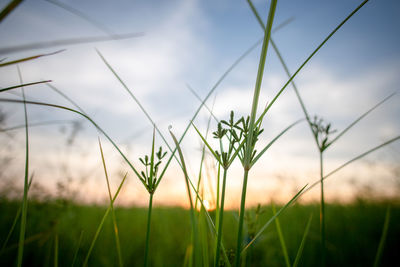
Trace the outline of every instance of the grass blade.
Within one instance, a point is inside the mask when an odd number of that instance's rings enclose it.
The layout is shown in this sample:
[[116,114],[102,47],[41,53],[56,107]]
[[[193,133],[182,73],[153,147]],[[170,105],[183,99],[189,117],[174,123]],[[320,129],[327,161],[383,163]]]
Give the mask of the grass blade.
[[194,242],[193,241],[194,252],[195,266],[200,266],[200,256],[199,249],[200,249],[198,240],[197,231],[198,230],[194,207],[192,199],[191,192],[189,184],[189,178],[186,167],[182,151],[178,142],[178,141],[170,129],[170,133],[173,139],[178,151],[181,162],[182,169],[184,174],[187,190],[190,206],[190,214],[191,218],[192,230]]
[[261,120],[262,122],[263,118],[270,108],[274,103],[287,86],[310,60],[325,44],[343,25],[369,1],[370,0],[365,0],[355,9],[337,26],[318,46],[307,58],[300,66],[275,96],[265,109],[257,121],[257,125]]
[[74,267],[75,262],[78,254],[79,250],[82,240],[84,231],[82,229],[80,236],[78,240],[78,242],[73,258],[72,262],[71,267]]
[[65,51],[65,49],[61,50],[59,50],[55,52],[44,54],[37,55],[24,58],[18,59],[19,60],[10,61],[3,63],[0,64],[0,67],[8,66],[11,65],[36,59],[41,57],[53,55]]
[[98,139],[101,156],[103,166],[107,184],[108,194],[109,194],[110,206],[112,214],[113,224],[114,228],[114,232],[116,244],[118,259],[119,266],[121,267],[123,266],[121,250],[120,246],[119,233],[115,214],[114,207],[112,199],[112,195],[109,180],[105,161],[102,147],[101,143],[100,138]]
[[302,240],[297,253],[296,256],[295,260],[292,266],[293,267],[297,267],[299,263],[300,259],[304,249],[306,239],[308,235],[312,220],[312,214],[311,214],[304,232]]
[[[286,266],[289,267],[291,267],[290,260],[288,254],[288,253],[284,239],[281,228],[279,218],[277,217],[276,216],[275,223],[277,229],[278,235],[282,250]],[[273,215],[276,215],[276,211],[275,206],[272,202],[272,205]]]
[[255,241],[276,218],[287,208],[298,199],[298,198],[305,189],[307,186],[306,184],[295,196],[280,209],[278,210],[276,214],[269,219],[261,228],[256,234],[250,242],[245,246],[241,252],[242,253],[244,253]]
[[[7,236],[3,243],[0,253],[0,255],[2,255],[6,248],[8,242],[11,237],[12,234],[19,219],[21,214],[22,209],[22,205],[18,207],[20,208],[18,209],[11,227]],[[32,173],[30,177],[30,179],[28,185],[28,193],[30,188],[30,187],[32,183],[34,174]]]
[[[322,180],[324,181],[326,179],[343,168],[352,163],[366,156],[371,153],[396,141],[400,139],[400,135],[396,137],[391,139],[375,147],[374,147],[367,151],[363,153],[362,153],[348,161],[338,167],[324,176]],[[301,195],[305,194],[307,192],[317,185],[321,182],[320,178],[318,181],[316,181],[307,188]]]
[[66,46],[91,43],[127,39],[141,37],[145,35],[142,33],[129,33],[127,34],[117,34],[110,36],[95,36],[79,38],[75,38],[55,40],[51,41],[31,43],[22,45],[16,45],[8,47],[0,47],[0,54],[9,54],[29,50],[49,48],[61,46]]
[[[28,203],[27,194],[28,196],[28,186],[29,164],[29,141],[28,122],[28,118],[26,101],[25,94],[23,86],[21,89],[22,91],[24,107],[24,112],[25,126],[26,124],[25,131],[25,137],[26,141],[25,148],[25,168],[24,187],[21,213],[21,220],[19,238],[18,252],[17,261],[17,265],[18,267],[22,266],[23,255],[26,226],[27,215]],[[23,83],[20,69],[17,65],[17,68],[21,84]]]
[[285,133],[291,128],[300,122],[304,120],[302,119],[293,123],[286,128],[264,147],[253,160],[251,164],[252,167],[260,157],[271,147],[273,143],[277,140]]
[[20,88],[33,85],[44,83],[48,83],[53,81],[49,80],[46,80],[44,81],[34,82],[30,83],[22,84],[9,87],[1,89],[0,88],[0,93],[3,92],[14,89],[19,88]]
[[238,267],[240,266],[240,262],[242,242],[242,235],[244,218],[245,208],[246,191],[247,189],[248,173],[251,167],[251,163],[253,151],[253,138],[254,130],[256,126],[255,122],[261,86],[264,71],[265,63],[272,26],[276,8],[277,0],[272,0],[270,6],[267,23],[267,26],[264,33],[263,43],[260,58],[257,75],[253,98],[252,106],[251,111],[249,129],[248,134],[246,138],[246,143],[245,152],[243,160],[244,172],[239,218],[239,222],[237,238],[235,266]]
[[215,152],[211,147],[204,137],[202,135],[195,125],[192,122],[192,125],[202,140],[203,142],[207,147],[216,160],[222,165],[221,159],[218,156]]
[[126,173],[120,184],[110,203],[110,205],[107,209],[96,231],[95,236],[94,236],[88,251],[83,264],[82,266],[85,267],[87,266],[90,255],[94,247],[96,241],[99,235],[105,221],[111,209],[111,205],[114,203],[126,179],[127,175]]
[[12,0],[0,13],[0,22],[1,22],[20,4],[21,4],[22,0]]
[[374,267],[378,267],[381,259],[385,243],[387,236],[389,226],[391,210],[389,206],[386,213],[386,214],[381,236],[377,252],[374,262]]
[[336,141],[342,136],[351,128],[367,115],[374,110],[379,106],[395,95],[397,93],[393,93],[386,97],[374,106],[364,113],[354,121],[341,132],[326,146],[326,148],[328,147]]

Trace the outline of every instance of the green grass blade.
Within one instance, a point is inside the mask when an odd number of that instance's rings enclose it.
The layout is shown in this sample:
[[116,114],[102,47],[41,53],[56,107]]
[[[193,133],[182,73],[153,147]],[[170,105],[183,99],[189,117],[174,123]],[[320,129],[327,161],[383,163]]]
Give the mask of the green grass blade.
[[306,239],[308,235],[312,220],[312,214],[311,214],[306,227],[297,253],[296,256],[295,260],[292,266],[293,267],[297,267],[299,263],[300,259],[304,249]]
[[[197,186],[196,188],[198,192],[200,190],[200,186],[202,177],[202,173],[204,161],[205,155],[205,145],[203,144],[202,148],[202,152],[201,156],[199,172]],[[211,122],[211,118],[212,116],[210,115],[209,119],[208,119],[206,132],[205,137],[206,141],[208,135]],[[195,209],[197,209],[198,198],[196,196],[195,205]],[[212,109],[214,108],[216,97],[214,97],[213,106],[212,104]]]
[[80,111],[82,113],[87,114],[84,110],[83,108],[82,108],[73,100],[71,98],[56,87],[54,85],[47,83],[46,84],[47,86],[58,94],[64,98]]
[[83,232],[83,229],[80,234],[80,236],[78,240],[78,242],[73,258],[72,262],[71,267],[74,267],[79,250],[83,237],[84,230]]
[[[40,126],[52,125],[59,124],[67,124],[71,123],[72,124],[76,121],[70,120],[53,120],[49,121],[45,121],[39,122],[34,123],[30,122],[30,128]],[[0,128],[0,132],[6,132],[20,129],[25,127],[25,125],[21,125],[16,125],[5,128]]]
[[[134,172],[136,174],[139,179],[141,179],[141,177],[139,173],[136,169],[121,150],[119,148],[116,144],[102,128],[96,123],[87,115],[81,112],[74,109],[59,105],[33,101],[24,101],[28,104],[44,106],[60,109],[66,110],[77,114],[85,118],[86,119],[97,129],[105,136],[118,152]],[[19,103],[24,103],[25,102],[23,101],[19,100],[11,99],[0,98],[0,102]]]
[[341,137],[351,128],[367,115],[378,107],[396,94],[397,93],[393,93],[386,97],[374,106],[364,113],[354,121],[341,132],[326,146],[326,148],[328,147],[335,142]]
[[54,5],[78,17],[79,17],[92,25],[106,34],[110,36],[114,36],[114,32],[113,32],[104,25],[86,15],[86,14],[78,10],[63,2],[58,1],[54,0],[45,0],[45,1]]
[[40,42],[32,43],[21,45],[16,45],[8,47],[0,47],[0,55],[4,54],[8,54],[20,52],[29,50],[49,48],[61,46],[66,46],[91,43],[127,39],[141,37],[145,34],[141,33],[129,33],[127,34],[118,34],[110,36],[95,36],[79,38],[62,39],[58,40]]
[[[201,104],[204,101],[201,98],[192,87],[188,84],[186,84],[186,86],[191,93],[200,101]],[[221,121],[214,115],[214,114],[212,110],[213,109],[210,109],[204,102],[203,106],[207,109],[210,114],[214,119],[217,122]]]
[[20,4],[21,4],[22,0],[12,0],[0,13],[0,22],[1,22]]
[[253,160],[251,164],[252,167],[264,153],[271,147],[274,142],[278,140],[281,136],[294,126],[304,120],[302,119],[293,123],[286,128],[264,147],[257,155]]
[[100,138],[98,139],[101,156],[103,166],[106,180],[109,198],[110,202],[110,206],[112,214],[113,223],[114,229],[114,233],[116,244],[118,259],[119,266],[122,267],[123,265],[121,250],[120,244],[118,227],[116,219],[114,207],[112,199],[112,195],[110,185],[107,169],[104,157],[104,155],[101,143]]
[[178,141],[170,129],[170,133],[173,139],[178,151],[181,162],[182,169],[184,174],[187,190],[190,206],[190,214],[191,218],[192,230],[194,240],[193,244],[194,248],[194,256],[195,266],[200,266],[201,264],[200,265],[201,260],[199,250],[200,248],[198,240],[198,232],[197,234],[198,228],[195,213],[193,202],[191,194],[191,190],[189,184],[189,178],[186,167],[182,151],[178,142]]
[[58,258],[59,246],[58,234],[56,232],[55,236],[55,240],[54,243],[55,241],[54,250],[54,267],[58,267],[58,260],[59,262]]
[[65,51],[65,49],[61,50],[59,50],[55,52],[44,54],[37,55],[23,58],[16,60],[10,61],[3,63],[0,64],[0,67],[4,67],[7,66],[24,62],[36,59],[41,57],[53,55]]
[[389,226],[391,210],[389,206],[386,213],[386,214],[381,236],[378,248],[377,253],[375,257],[374,263],[373,267],[378,267],[382,256],[383,251],[387,236]]
[[[190,127],[191,124],[197,116],[203,106],[208,99],[217,88],[219,85],[235,67],[257,47],[261,41],[262,40],[260,40],[255,43],[248,49],[237,59],[234,62],[223,74],[214,85],[203,100],[201,104],[195,112],[178,142],[180,144],[185,136]],[[157,182],[156,186],[156,188],[161,181],[161,180],[168,166],[169,165],[176,150],[174,150],[174,151],[167,162]]]
[[[348,165],[366,156],[371,153],[396,141],[400,139],[400,135],[396,137],[391,139],[365,152],[360,154],[357,156],[346,162],[327,174],[323,176],[323,181],[325,180],[332,175]],[[304,194],[310,190],[321,182],[320,178],[318,181],[316,181],[303,192],[302,195]]]
[[276,214],[269,219],[261,228],[256,234],[253,238],[243,249],[241,253],[245,252],[254,242],[277,217],[293,203],[294,203],[305,189],[307,186],[306,184],[295,196],[280,209],[278,210]]
[[95,236],[94,236],[88,251],[83,264],[82,266],[85,267],[87,266],[89,258],[99,235],[102,229],[104,223],[111,209],[111,206],[115,201],[126,179],[127,175],[126,173],[118,188],[116,193],[114,195],[114,197],[113,197],[109,207],[107,209],[96,231]]
[[[25,126],[26,124],[25,131],[25,168],[24,187],[21,213],[21,219],[18,248],[17,263],[18,267],[22,266],[23,255],[24,245],[26,226],[27,215],[28,203],[27,194],[28,196],[28,186],[29,164],[29,141],[28,122],[28,118],[26,101],[25,94],[23,86],[21,89],[22,91],[24,107],[24,112]],[[23,83],[20,69],[17,64],[17,68],[21,84]]]
[[[6,238],[3,243],[0,253],[1,256],[4,252],[8,243],[9,239],[10,239],[12,234],[19,219],[21,214],[22,208],[22,204],[18,209],[11,227],[8,233]],[[30,177],[30,179],[28,185],[28,193],[33,180],[34,174],[32,173]]]
[[251,167],[251,163],[253,151],[253,138],[254,130],[256,126],[255,122],[259,98],[264,71],[265,64],[269,41],[277,3],[277,0],[272,0],[270,6],[267,22],[267,26],[265,30],[257,74],[256,82],[254,92],[251,110],[249,128],[248,134],[246,137],[246,143],[245,152],[243,160],[244,172],[242,191],[240,208],[239,221],[236,249],[235,258],[235,266],[238,267],[240,266],[240,262],[242,242],[242,235],[244,219],[246,194],[248,177],[248,173]]
[[18,88],[20,88],[33,85],[45,83],[52,82],[51,80],[46,80],[44,81],[34,82],[30,83],[22,84],[9,87],[1,89],[0,88],[0,93],[3,92]]
[[202,140],[203,142],[209,150],[210,152],[218,162],[222,165],[221,159],[218,156],[215,152],[211,147],[204,137],[202,135],[195,125],[192,122],[192,125]]
[[307,58],[300,66],[275,96],[265,109],[257,121],[257,125],[261,120],[262,122],[263,118],[268,111],[287,86],[310,60],[325,44],[343,25],[369,1],[365,0],[344,19],[318,46]]
[[[275,219],[275,224],[277,229],[279,240],[281,245],[282,251],[284,257],[285,263],[287,267],[291,267],[290,260],[288,254],[287,248],[285,242],[281,228],[279,219],[277,216]],[[276,215],[276,211],[275,206],[272,202],[272,205],[273,215]]]
[[96,51],[100,57],[107,67],[117,79],[132,98],[137,104],[142,111],[151,123],[156,129],[158,133],[161,137],[168,148],[172,153],[172,149],[169,145],[167,141],[149,114],[145,109],[138,99],[136,97],[125,83],[108,62],[100,52],[101,51],[96,50]]

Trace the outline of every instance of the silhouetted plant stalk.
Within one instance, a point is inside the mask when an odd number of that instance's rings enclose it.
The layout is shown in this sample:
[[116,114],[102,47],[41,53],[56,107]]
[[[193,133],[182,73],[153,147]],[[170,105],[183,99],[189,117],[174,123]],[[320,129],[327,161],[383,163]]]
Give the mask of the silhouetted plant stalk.
[[163,159],[167,153],[162,151],[162,147],[159,147],[158,152],[155,152],[155,126],[153,129],[152,145],[151,152],[150,156],[146,155],[142,158],[139,158],[140,162],[144,165],[145,171],[141,171],[139,178],[144,185],[149,194],[149,200],[147,221],[146,236],[144,258],[144,267],[148,266],[149,262],[148,260],[150,236],[151,220],[153,201],[153,196],[155,192],[156,188],[157,180],[159,179],[158,174],[159,167]]
[[262,48],[254,93],[250,119],[249,129],[248,133],[246,137],[245,152],[243,160],[243,164],[244,172],[242,192],[240,208],[239,219],[239,225],[238,230],[236,251],[235,258],[236,256],[235,265],[236,267],[240,267],[240,259],[242,243],[242,235],[244,218],[245,208],[245,202],[247,186],[248,175],[252,164],[252,160],[254,156],[254,148],[256,140],[257,135],[259,132],[259,125],[255,123],[258,104],[262,80],[264,71],[265,63],[271,31],[277,3],[277,0],[272,0],[270,6],[267,24],[264,34],[264,38]]

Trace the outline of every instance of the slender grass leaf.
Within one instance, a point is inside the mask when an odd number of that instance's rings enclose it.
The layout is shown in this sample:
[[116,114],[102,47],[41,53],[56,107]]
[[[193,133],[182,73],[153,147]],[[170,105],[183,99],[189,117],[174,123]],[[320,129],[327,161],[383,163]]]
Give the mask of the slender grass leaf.
[[378,248],[377,253],[375,257],[374,263],[373,267],[378,267],[381,259],[385,243],[386,243],[386,240],[389,226],[391,210],[389,206],[388,208],[386,214],[381,236]]
[[243,249],[241,253],[245,252],[258,238],[273,221],[287,208],[298,199],[298,198],[305,189],[307,186],[306,184],[295,196],[280,209],[278,210],[276,214],[269,219],[261,228],[256,234],[253,238]]
[[63,52],[65,49],[61,50],[59,50],[55,52],[44,54],[37,55],[24,58],[18,59],[19,60],[10,61],[3,63],[0,64],[0,67],[4,67],[7,66],[24,62],[36,59],[41,57],[48,56]]
[[9,87],[1,89],[0,88],[0,93],[3,92],[18,88],[34,85],[39,84],[53,82],[50,80],[46,80],[44,81],[34,82],[30,83],[22,84]]
[[[291,267],[290,260],[288,254],[287,248],[285,242],[281,228],[280,222],[278,217],[276,217],[275,220],[275,224],[277,229],[278,235],[282,250],[286,266],[289,267]],[[273,215],[276,215],[276,211],[275,206],[272,202],[272,205]]]
[[305,231],[302,238],[295,260],[292,266],[293,267],[297,267],[299,263],[300,259],[304,249],[305,243],[306,240],[308,235],[312,220],[312,214],[311,214],[305,229]]
[[1,22],[20,4],[22,3],[22,0],[12,0],[0,13],[0,22]]

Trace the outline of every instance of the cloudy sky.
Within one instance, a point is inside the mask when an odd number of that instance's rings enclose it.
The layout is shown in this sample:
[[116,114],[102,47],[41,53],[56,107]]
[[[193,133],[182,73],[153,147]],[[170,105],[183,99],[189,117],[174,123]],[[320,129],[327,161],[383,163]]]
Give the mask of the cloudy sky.
[[[177,136],[181,134],[201,102],[188,89],[188,85],[203,99],[232,63],[263,36],[263,32],[245,0],[227,1],[62,1],[70,9],[42,0],[26,0],[0,23],[0,59],[13,60],[23,57],[66,49],[60,53],[20,64],[23,81],[27,83],[50,78],[52,85],[72,99],[111,136],[137,167],[141,168],[138,158],[151,151],[152,124],[102,61],[95,49],[99,50],[151,116],[171,147],[173,143],[168,132],[168,125]],[[398,31],[400,24],[400,2],[371,0],[339,30],[300,73],[295,80],[309,113],[321,116],[340,132],[359,116],[391,93],[396,94],[353,128],[325,153],[325,170],[329,172],[353,157],[400,134],[400,98],[399,94],[400,72],[400,38]],[[30,131],[30,171],[35,173],[36,191],[41,186],[54,195],[76,192],[79,199],[98,202],[107,198],[106,187],[97,140],[99,134],[94,127],[75,115],[46,107],[28,106],[29,123],[56,122],[46,126],[31,126]],[[251,171],[248,204],[287,199],[304,185],[316,181],[319,171],[318,152],[307,124],[303,122],[292,129],[276,142]],[[293,73],[319,44],[362,1],[279,0],[274,25],[287,24],[272,35],[290,69]],[[365,193],[370,189],[381,195],[398,193],[399,179],[395,174],[400,156],[398,141],[327,179],[327,197],[332,200],[345,200],[361,191]],[[257,46],[222,82],[207,102],[218,119],[226,119],[231,109],[239,116],[246,116],[250,111],[261,46]],[[25,133],[21,128],[1,133],[1,187],[6,188],[11,182],[17,186],[23,182]],[[258,146],[265,145],[289,124],[304,117],[293,89],[288,87],[271,109],[263,124],[265,131]],[[123,173],[128,172],[128,180],[119,199],[124,204],[144,204],[148,201],[145,189],[104,137],[101,136],[114,191]],[[156,203],[186,205],[184,177],[174,161],[155,195]],[[271,46],[268,55],[260,99],[260,111],[286,82],[287,77]],[[7,50],[24,44],[138,32],[138,37],[122,40],[14,51]],[[195,182],[198,173],[201,145],[198,135],[191,128],[182,145],[191,177]],[[70,103],[45,84],[26,88],[27,99],[73,107]],[[7,128],[24,124],[23,105],[1,103],[0,108],[6,119],[0,127]],[[242,173],[238,162],[230,171],[227,196],[230,207],[238,207]],[[207,155],[204,193],[209,202],[213,201],[215,163]],[[17,68],[13,65],[0,69],[0,86],[4,88],[19,83]],[[203,108],[194,123],[205,133],[210,112]],[[268,13],[269,1],[253,1],[265,22]],[[2,98],[21,99],[20,89],[2,94]],[[319,190],[308,191],[304,199],[317,199]],[[156,135],[156,144],[164,146],[161,137]],[[0,8],[4,7],[9,1],[0,1]],[[217,123],[213,120],[210,128],[215,129]]]

